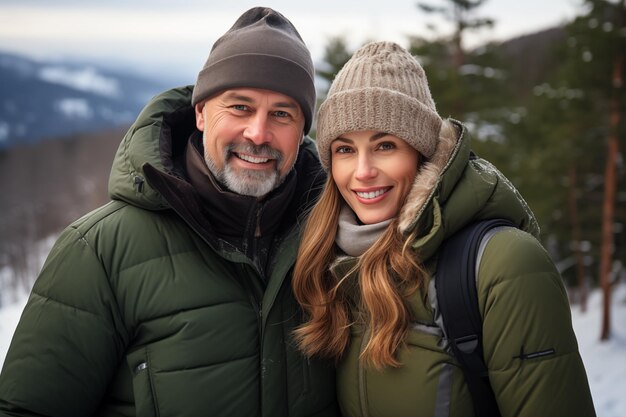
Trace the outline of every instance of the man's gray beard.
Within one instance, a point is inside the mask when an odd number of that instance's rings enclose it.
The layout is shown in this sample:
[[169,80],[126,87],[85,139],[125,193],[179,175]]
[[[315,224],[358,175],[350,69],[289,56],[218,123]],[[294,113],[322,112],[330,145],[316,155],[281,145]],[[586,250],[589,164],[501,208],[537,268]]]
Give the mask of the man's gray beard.
[[[256,146],[250,143],[243,143],[237,145],[231,144],[225,148],[222,157],[223,169],[219,169],[205,148],[204,156],[206,165],[217,180],[229,190],[242,195],[257,197],[262,197],[281,185],[287,175],[281,176],[280,171],[283,161],[283,154],[267,145]],[[228,158],[234,158],[233,151],[240,152],[244,152],[251,155],[260,156],[269,156],[275,160],[275,169],[271,171],[254,170],[250,169],[235,170],[228,162]],[[292,169],[290,168],[287,173]]]

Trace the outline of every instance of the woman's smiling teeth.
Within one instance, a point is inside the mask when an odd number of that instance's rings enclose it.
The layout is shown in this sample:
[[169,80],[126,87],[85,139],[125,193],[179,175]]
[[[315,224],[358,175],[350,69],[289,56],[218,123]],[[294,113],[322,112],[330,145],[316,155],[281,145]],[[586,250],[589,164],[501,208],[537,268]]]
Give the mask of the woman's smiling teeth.
[[239,158],[247,162],[253,163],[256,164],[260,164],[268,162],[270,159],[268,158],[258,157],[250,155],[237,153],[235,155]]
[[365,192],[355,191],[358,197],[365,199],[373,199],[378,197],[382,195],[388,191],[391,187],[386,187],[373,191]]

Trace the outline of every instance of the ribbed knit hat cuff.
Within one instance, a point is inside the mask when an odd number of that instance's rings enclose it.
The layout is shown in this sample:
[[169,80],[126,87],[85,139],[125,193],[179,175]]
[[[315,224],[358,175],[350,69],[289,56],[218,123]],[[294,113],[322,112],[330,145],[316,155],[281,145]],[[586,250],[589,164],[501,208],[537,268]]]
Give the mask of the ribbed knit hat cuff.
[[314,87],[314,82],[307,70],[295,62],[282,57],[264,54],[237,54],[229,57],[204,68],[200,73],[192,97],[192,105],[194,106],[218,92],[233,88],[260,88],[274,91],[284,94],[297,100],[303,112],[305,120],[304,132],[309,133],[312,122],[316,93]]
[[357,131],[372,130],[388,133],[398,137],[406,142],[427,158],[431,157],[435,151],[441,127],[442,120],[437,113],[416,99],[399,92],[385,88],[370,87],[343,91],[332,94],[320,107],[318,115],[316,138],[320,159],[324,169],[329,170],[330,166],[330,145],[332,141],[344,133]]

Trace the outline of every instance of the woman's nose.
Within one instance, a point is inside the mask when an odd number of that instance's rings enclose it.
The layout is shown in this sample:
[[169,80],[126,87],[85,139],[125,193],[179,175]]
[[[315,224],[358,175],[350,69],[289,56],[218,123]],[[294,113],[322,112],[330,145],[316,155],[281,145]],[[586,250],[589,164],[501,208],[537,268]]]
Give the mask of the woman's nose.
[[377,170],[373,162],[371,157],[368,155],[359,155],[355,174],[355,178],[362,181],[367,180],[373,178],[377,175]]

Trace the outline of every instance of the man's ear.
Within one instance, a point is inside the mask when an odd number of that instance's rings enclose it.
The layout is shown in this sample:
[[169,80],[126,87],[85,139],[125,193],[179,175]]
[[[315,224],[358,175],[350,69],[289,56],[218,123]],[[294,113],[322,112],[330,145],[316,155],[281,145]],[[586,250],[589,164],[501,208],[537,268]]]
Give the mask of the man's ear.
[[195,110],[196,122],[196,126],[199,131],[204,131],[204,127],[205,123],[204,118],[203,109],[205,105],[205,101],[200,103],[196,104],[194,108]]

